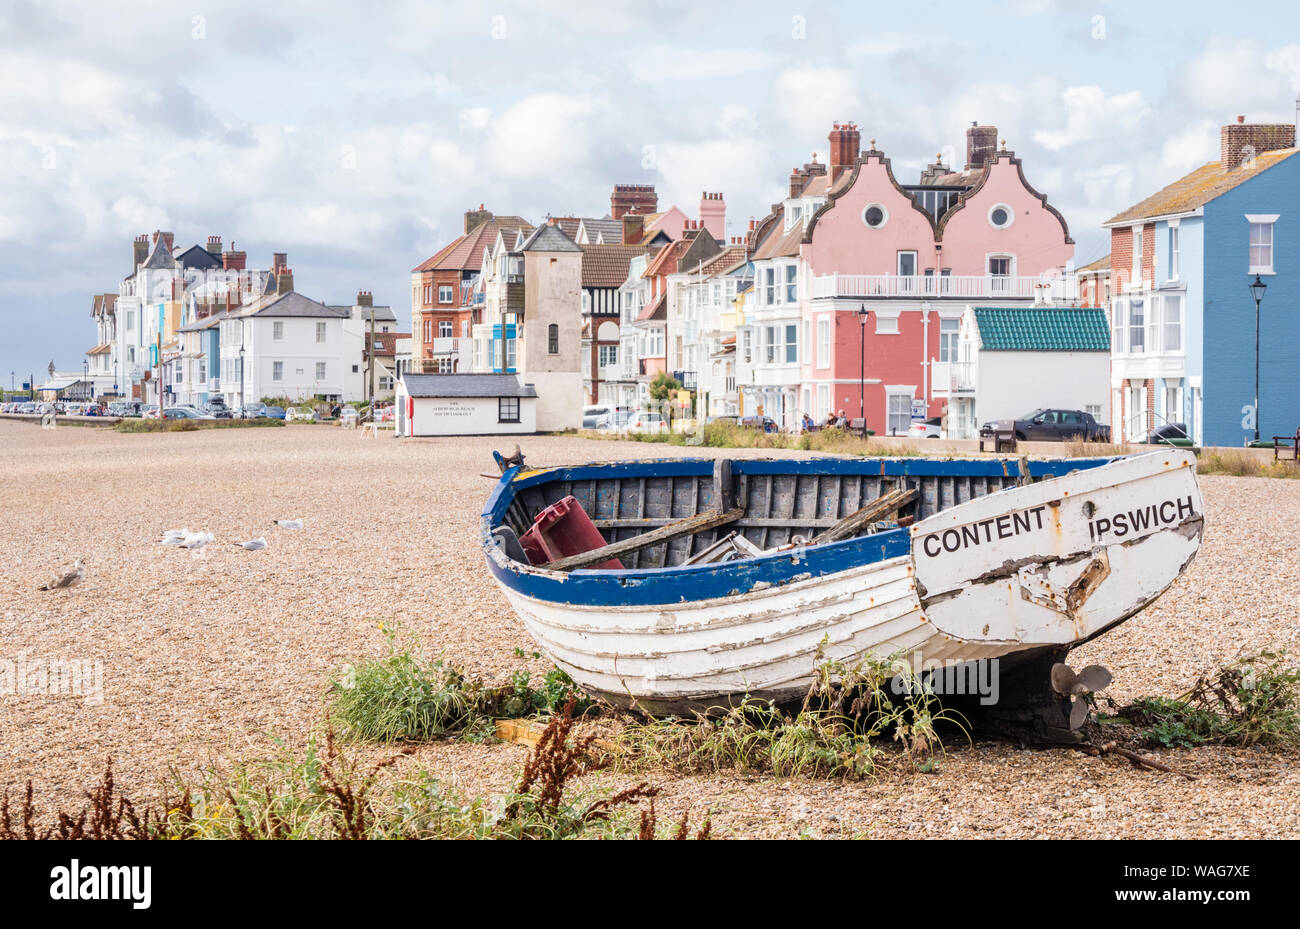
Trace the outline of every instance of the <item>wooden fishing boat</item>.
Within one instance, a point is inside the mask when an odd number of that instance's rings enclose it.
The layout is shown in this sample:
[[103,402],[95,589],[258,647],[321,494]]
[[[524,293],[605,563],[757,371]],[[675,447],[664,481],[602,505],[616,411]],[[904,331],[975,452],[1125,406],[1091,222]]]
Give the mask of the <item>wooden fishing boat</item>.
[[[1029,659],[1057,661],[1074,647],[1112,628],[1150,604],[1185,570],[1200,546],[1204,511],[1191,452],[1169,448],[1130,457],[1050,460],[812,459],[669,459],[529,469],[520,456],[504,470],[481,515],[481,538],[488,566],[515,611],[546,654],[586,689],[609,700],[659,713],[681,713],[723,704],[741,694],[780,700],[802,696],[813,679],[816,654],[850,663],[868,654],[903,657],[918,669],[1000,658],[1004,672]],[[598,530],[605,546],[535,565],[520,544],[543,512],[571,497]],[[713,554],[729,545],[730,560],[713,560]]]

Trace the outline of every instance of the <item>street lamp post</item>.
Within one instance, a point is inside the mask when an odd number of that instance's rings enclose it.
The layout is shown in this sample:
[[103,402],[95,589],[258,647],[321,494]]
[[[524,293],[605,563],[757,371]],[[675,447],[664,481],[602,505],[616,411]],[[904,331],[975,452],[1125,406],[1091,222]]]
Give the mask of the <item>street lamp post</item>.
[[858,312],[861,336],[860,345],[860,414],[862,434],[865,438],[867,432],[867,424],[865,416],[865,328],[871,312],[862,303]]
[[[241,337],[241,343],[239,354],[239,372],[240,386],[239,390],[240,398],[240,418],[246,417],[244,390],[244,366],[245,348]],[[242,322],[241,324],[241,335],[242,337]]]
[[90,387],[88,376],[88,359],[83,359],[83,385],[82,389],[83,399],[93,399],[93,392]]
[[1254,299],[1256,311],[1255,318],[1255,385],[1254,408],[1254,438],[1257,443],[1260,439],[1259,372],[1260,318],[1260,306],[1267,287],[1257,272],[1254,282],[1248,286]]

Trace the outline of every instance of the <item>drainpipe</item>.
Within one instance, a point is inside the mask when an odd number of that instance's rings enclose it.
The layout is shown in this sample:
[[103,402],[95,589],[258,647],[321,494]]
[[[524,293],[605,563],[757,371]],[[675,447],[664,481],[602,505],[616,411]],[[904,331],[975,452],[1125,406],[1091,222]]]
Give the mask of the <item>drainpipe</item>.
[[923,378],[923,396],[926,401],[928,419],[928,406],[932,399],[930,390],[929,371],[930,365],[928,347],[928,333],[930,306],[928,302],[923,301],[921,307],[923,318],[923,356],[922,360]]

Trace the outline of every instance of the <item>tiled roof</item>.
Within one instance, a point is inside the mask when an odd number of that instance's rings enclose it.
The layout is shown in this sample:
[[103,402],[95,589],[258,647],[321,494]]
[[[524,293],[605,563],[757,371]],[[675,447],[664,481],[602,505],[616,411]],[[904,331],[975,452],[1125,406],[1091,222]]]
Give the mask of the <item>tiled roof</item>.
[[373,345],[375,356],[390,356],[395,354],[397,340],[403,338],[409,338],[412,333],[377,332],[373,333],[373,344],[371,334],[368,330],[365,334],[367,350]]
[[622,243],[623,227],[621,220],[583,218],[582,223],[590,244],[597,244],[598,240],[603,240],[600,244],[614,245]]
[[580,252],[581,248],[562,230],[558,223],[554,224],[546,223],[532,232],[520,247],[520,251],[557,252],[564,252],[569,251]]
[[1108,270],[1110,267],[1110,253],[1078,269],[1078,273]]
[[666,294],[660,294],[655,300],[643,307],[637,317],[636,322],[649,321],[666,321]]
[[253,303],[249,312],[240,315],[275,317],[345,318],[350,315],[349,308],[327,306],[304,296],[294,291],[267,299],[259,305]]
[[974,311],[983,349],[987,351],[1096,351],[1109,352],[1110,345],[1109,330],[1104,310],[1100,308],[1038,307],[998,308],[978,307]]
[[97,346],[86,352],[87,355],[97,355],[109,352],[111,346],[107,343],[97,345]]
[[170,269],[175,268],[177,264],[167,246],[165,237],[160,235],[155,242],[151,252],[141,267],[148,269]]
[[693,268],[683,269],[692,274],[700,274],[707,276],[726,272],[739,262],[743,260],[745,255],[745,247],[740,244],[726,247],[716,255],[703,261],[697,266]]
[[411,397],[422,398],[459,397],[468,398],[499,397],[514,397],[529,398],[538,396],[535,387],[530,384],[521,385],[514,374],[421,374],[407,373],[402,376],[406,391]]
[[211,328],[219,323],[222,319],[228,318],[231,314],[224,313],[215,313],[194,322],[178,328],[176,332],[193,332],[200,331]]
[[215,257],[204,248],[196,244],[175,257],[177,263],[184,267],[205,270],[220,268],[224,265],[220,257]]
[[412,272],[422,272],[436,270],[479,270],[482,264],[483,252],[494,244],[497,235],[500,231],[508,248],[512,246],[517,233],[521,230],[526,234],[532,232],[534,227],[519,216],[500,216],[480,224],[468,233],[461,236],[416,267]]
[[1300,151],[1297,147],[1262,153],[1256,156],[1253,167],[1242,166],[1229,170],[1218,161],[1206,164],[1135,205],[1107,220],[1103,225],[1120,224],[1147,218],[1182,213],[1194,210],[1215,199]]
[[583,245],[582,274],[582,287],[602,287],[607,288],[620,287],[627,279],[632,258],[645,253],[645,249],[638,246],[626,246],[619,244]]
[[779,257],[793,257],[798,255],[800,245],[804,232],[803,222],[795,222],[789,230],[783,231],[783,209],[778,209],[776,222],[772,225],[772,230],[757,248],[752,256],[754,260],[762,260]]

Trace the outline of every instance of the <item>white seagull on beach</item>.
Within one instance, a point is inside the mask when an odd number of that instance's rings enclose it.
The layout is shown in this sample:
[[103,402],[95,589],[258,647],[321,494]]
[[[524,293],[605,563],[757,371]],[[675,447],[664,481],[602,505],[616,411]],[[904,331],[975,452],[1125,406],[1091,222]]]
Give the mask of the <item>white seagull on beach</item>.
[[46,591],[76,586],[84,579],[86,572],[85,565],[79,557],[71,567],[57,575],[38,590]]
[[169,529],[164,532],[160,544],[174,546],[182,544],[185,538],[191,534],[188,528],[182,529]]
[[180,543],[180,547],[188,549],[199,549],[215,539],[212,533],[199,532],[186,535]]
[[268,549],[268,543],[264,537],[260,537],[252,540],[236,543],[231,543],[248,551],[258,551]]
[[275,520],[274,524],[283,529],[290,529],[294,530],[303,528],[304,524],[303,520],[300,517],[299,519],[287,520]]

